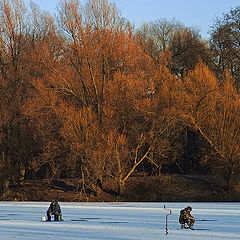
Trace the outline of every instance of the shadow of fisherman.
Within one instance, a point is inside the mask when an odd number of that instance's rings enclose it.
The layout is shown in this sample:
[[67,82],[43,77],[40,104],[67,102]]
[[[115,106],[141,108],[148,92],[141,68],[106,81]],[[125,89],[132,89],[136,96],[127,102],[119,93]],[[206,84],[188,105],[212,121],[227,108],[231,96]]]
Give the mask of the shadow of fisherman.
[[52,200],[50,205],[47,211],[47,221],[51,221],[51,215],[54,215],[54,221],[63,221],[62,217],[61,210],[59,203],[58,204],[57,200]]

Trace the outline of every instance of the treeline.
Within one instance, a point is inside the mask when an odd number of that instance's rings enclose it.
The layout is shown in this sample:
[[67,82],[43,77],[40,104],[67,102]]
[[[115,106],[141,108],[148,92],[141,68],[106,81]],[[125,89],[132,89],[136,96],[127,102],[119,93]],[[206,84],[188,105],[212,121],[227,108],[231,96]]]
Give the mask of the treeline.
[[7,190],[10,184],[17,184],[26,179],[78,178],[81,182],[80,192],[86,193],[109,189],[112,185],[116,194],[120,194],[126,183],[137,171],[144,171],[151,175],[158,175],[162,173],[187,173],[200,172],[222,174],[230,192],[236,186],[240,162],[240,97],[239,93],[240,81],[240,7],[233,9],[212,24],[210,41],[203,40],[196,30],[187,28],[178,22],[161,19],[145,24],[140,29],[135,29],[130,22],[120,16],[116,5],[105,0],[87,0],[84,5],[75,0],[59,2],[56,18],[40,10],[38,6],[32,2],[29,11],[22,0],[0,0],[0,9],[0,161],[1,195]]

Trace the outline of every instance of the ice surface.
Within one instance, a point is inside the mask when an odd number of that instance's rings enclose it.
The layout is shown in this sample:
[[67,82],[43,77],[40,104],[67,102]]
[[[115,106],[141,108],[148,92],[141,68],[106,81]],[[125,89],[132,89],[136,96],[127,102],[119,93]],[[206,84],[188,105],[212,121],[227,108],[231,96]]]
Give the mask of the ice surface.
[[[60,202],[64,220],[63,222],[42,222],[41,219],[45,214],[50,202],[0,202],[0,239],[7,240],[11,239],[32,240],[56,239],[77,240],[75,239],[87,240],[91,239],[104,240],[158,240],[162,239],[175,240],[186,240],[190,239],[203,240],[224,240],[228,239],[235,240],[240,240],[240,203],[165,203],[161,202],[155,203],[70,203]],[[187,229],[180,230],[180,226],[178,222],[179,211],[189,205],[193,207],[192,215],[196,218],[195,228],[199,230],[194,231]],[[168,216],[168,235],[166,235],[166,213],[170,212],[163,209],[164,205],[172,210],[172,215]]]

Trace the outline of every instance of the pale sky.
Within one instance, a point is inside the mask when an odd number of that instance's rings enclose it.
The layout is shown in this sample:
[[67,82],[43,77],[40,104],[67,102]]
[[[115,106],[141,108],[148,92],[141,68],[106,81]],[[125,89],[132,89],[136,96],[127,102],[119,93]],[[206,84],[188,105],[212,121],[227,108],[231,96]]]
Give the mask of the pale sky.
[[[224,13],[228,13],[231,9],[240,6],[240,0],[109,0],[115,2],[122,16],[131,22],[135,24],[136,27],[140,27],[143,22],[148,22],[153,21],[164,18],[168,20],[174,20],[181,22],[184,26],[189,27],[194,27],[201,31],[202,38],[208,38],[209,26],[212,26],[216,17],[222,17]],[[59,0],[32,0],[39,5],[42,10],[49,11],[50,13],[54,13]],[[29,6],[30,0],[25,0],[27,6]]]

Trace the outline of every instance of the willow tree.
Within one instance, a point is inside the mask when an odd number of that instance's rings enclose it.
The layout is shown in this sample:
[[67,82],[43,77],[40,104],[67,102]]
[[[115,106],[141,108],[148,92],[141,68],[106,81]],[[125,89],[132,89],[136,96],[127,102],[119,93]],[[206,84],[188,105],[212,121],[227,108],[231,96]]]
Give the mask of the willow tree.
[[229,73],[225,73],[223,84],[220,84],[216,77],[214,75],[204,64],[200,63],[185,79],[184,85],[185,97],[185,103],[180,114],[189,126],[196,130],[208,144],[209,148],[211,148],[211,154],[202,157],[202,162],[208,165],[217,173],[224,174],[226,181],[228,190],[232,190],[240,164],[239,157],[239,106],[239,95],[234,86],[234,80]]

